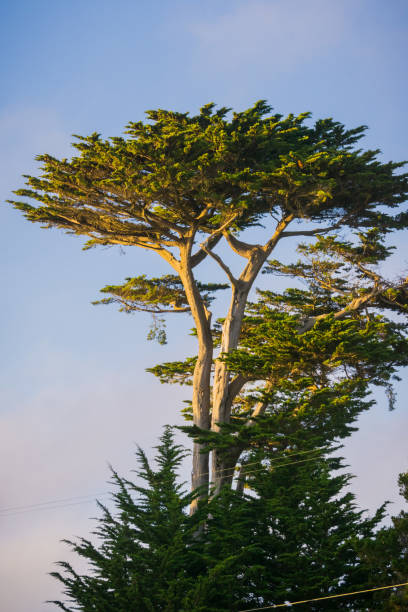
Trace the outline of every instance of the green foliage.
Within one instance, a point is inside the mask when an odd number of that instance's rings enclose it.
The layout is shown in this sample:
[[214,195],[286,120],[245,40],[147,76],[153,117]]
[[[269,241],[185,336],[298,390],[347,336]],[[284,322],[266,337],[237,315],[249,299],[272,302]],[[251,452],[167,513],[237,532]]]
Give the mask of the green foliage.
[[164,610],[173,611],[178,610],[173,601],[182,602],[184,591],[191,586],[191,579],[188,575],[188,545],[192,538],[191,528],[187,523],[187,516],[183,511],[191,500],[191,496],[185,494],[177,481],[176,472],[186,454],[185,450],[174,443],[170,427],[166,429],[161,439],[156,458],[158,466],[156,472],[150,465],[143,451],[139,449],[137,455],[139,466],[137,475],[146,485],[134,484],[113,472],[113,483],[117,489],[113,496],[117,514],[112,514],[106,506],[99,504],[103,516],[98,521],[98,529],[94,532],[100,543],[96,545],[85,539],[74,542],[67,541],[74,551],[89,561],[92,573],[80,577],[68,563],[59,563],[65,573],[55,572],[51,574],[65,586],[64,592],[78,607],[72,608],[61,602],[54,602],[63,610],[79,609],[88,612],[120,612]]
[[[360,313],[351,313],[338,320],[334,318],[335,313],[342,308],[341,299],[326,290],[317,287],[308,289],[289,289],[281,294],[265,291],[258,292],[260,301],[248,305],[242,329],[239,347],[221,357],[227,362],[231,375],[243,377],[249,383],[234,400],[230,424],[222,424],[220,433],[202,431],[189,427],[182,428],[197,440],[208,443],[208,448],[234,448],[242,451],[255,445],[277,444],[285,436],[290,436],[293,429],[303,428],[320,434],[320,444],[346,437],[354,430],[353,425],[361,412],[368,409],[374,401],[369,394],[374,385],[383,387],[388,395],[391,409],[395,405],[395,395],[392,388],[393,380],[398,380],[397,371],[408,363],[408,340],[405,325],[388,319],[373,308]],[[166,363],[151,369],[163,382],[190,382],[195,361],[190,359],[183,362]],[[306,333],[298,333],[300,322],[306,317],[317,316],[323,312],[333,312],[331,316],[322,318]],[[262,412],[253,418],[254,407],[264,403]]]
[[363,226],[399,227],[404,224],[404,217],[375,212],[379,205],[393,209],[404,200],[407,190],[407,174],[394,174],[403,164],[378,162],[377,151],[354,150],[354,145],[364,134],[365,126],[349,130],[331,119],[319,120],[311,127],[306,123],[311,114],[289,115],[271,114],[272,108],[261,100],[246,111],[229,115],[229,109],[205,105],[197,116],[163,110],[147,111],[148,122],[132,122],[127,125],[126,136],[103,140],[97,132],[86,137],[76,136],[75,148],[79,153],[70,160],[59,160],[47,154],[37,156],[43,167],[41,177],[26,176],[28,188],[18,190],[15,194],[40,202],[37,207],[22,201],[10,201],[31,221],[62,228],[70,232],[89,236],[88,247],[98,244],[140,245],[149,248],[158,244],[170,247],[180,245],[185,231],[193,226],[202,233],[210,233],[226,224],[238,230],[258,223],[265,214],[293,214],[295,218],[315,220],[343,218],[343,224],[352,227]]
[[183,361],[167,362],[145,370],[154,374],[154,375],[158,377],[161,383],[176,383],[182,385],[192,385],[192,377],[197,357],[190,357],[192,358],[187,358]]
[[[147,279],[145,275],[132,278],[127,278],[125,283],[117,286],[108,285],[100,291],[111,296],[92,303],[96,305],[117,303],[121,306],[119,310],[129,313],[136,311],[143,311],[155,314],[167,312],[190,311],[182,282],[179,277],[174,275],[167,275],[157,278]],[[197,283],[197,287],[202,294],[204,301],[209,305],[214,298],[211,293],[220,290],[227,289],[230,285],[215,283]]]
[[[380,163],[377,150],[364,151],[355,147],[366,131],[364,125],[350,130],[329,118],[311,123],[309,114],[281,116],[262,100],[241,114],[207,103],[196,116],[158,109],[147,113],[147,122],[130,122],[124,136],[105,140],[97,133],[75,137],[76,155],[68,160],[40,154],[41,176],[25,176],[27,187],[14,192],[24,200],[10,201],[28,220],[89,238],[84,248],[100,245],[137,246],[155,251],[179,274],[147,279],[143,274],[103,289],[102,304],[117,303],[124,312],[147,311],[154,316],[149,338],[166,343],[164,312],[192,312],[198,333],[201,358],[162,364],[150,370],[163,382],[190,383],[196,367],[195,422],[210,423],[210,368],[214,345],[233,347],[217,358],[230,372],[218,376],[215,413],[225,419],[208,432],[195,426],[183,428],[219,461],[219,451],[232,471],[239,457],[244,464],[239,487],[250,486],[250,495],[227,489],[200,506],[192,518],[183,511],[192,498],[176,486],[175,472],[183,454],[167,431],[158,450],[159,470],[153,472],[141,450],[139,456],[144,489],[114,475],[117,517],[104,508],[98,531],[100,547],[85,540],[70,544],[92,564],[90,576],[79,576],[68,564],[62,564],[66,574],[54,573],[66,588],[66,594],[86,612],[149,610],[233,610],[366,586],[367,582],[404,575],[405,515],[375,538],[373,530],[384,510],[368,522],[355,510],[352,497],[342,491],[348,478],[330,474],[341,466],[338,460],[321,458],[307,464],[291,461],[297,451],[326,450],[334,440],[348,436],[358,415],[374,402],[368,397],[373,385],[385,388],[392,408],[395,402],[392,384],[398,369],[408,363],[407,331],[398,319],[385,317],[384,310],[406,315],[408,304],[407,279],[392,283],[382,277],[381,266],[393,252],[385,240],[391,231],[408,227],[408,214],[399,207],[408,194],[408,175],[400,172],[404,163]],[[314,237],[314,241],[298,245],[301,260],[290,263],[271,260],[263,271],[294,278],[294,286],[281,293],[262,291],[256,304],[248,304],[243,322],[240,318],[252,283],[280,239],[299,236]],[[210,307],[214,292],[228,285],[197,283],[192,270],[210,255],[227,275],[233,290],[231,317],[224,334],[219,322],[211,327]],[[237,280],[221,258],[211,250],[222,238],[249,262]],[[240,231],[272,221],[273,228],[265,245],[250,245],[237,239]],[[308,608],[370,610],[370,596]],[[402,609],[406,602],[378,594],[377,602]],[[271,460],[279,458],[290,464],[275,470]],[[262,462],[258,472],[246,470],[251,461]]]
[[[166,344],[167,340],[165,329],[165,319],[158,314],[181,312],[191,312],[181,279],[177,276],[168,274],[158,278],[147,279],[145,275],[132,278],[127,278],[125,283],[121,285],[109,285],[104,287],[101,292],[110,296],[93,302],[94,305],[107,304],[119,304],[119,311],[129,313],[140,311],[152,313],[152,323],[147,336],[147,340],[157,340],[159,344]],[[197,288],[201,293],[203,299],[208,307],[214,298],[213,293],[219,290],[227,289],[230,285],[217,283],[197,283]]]

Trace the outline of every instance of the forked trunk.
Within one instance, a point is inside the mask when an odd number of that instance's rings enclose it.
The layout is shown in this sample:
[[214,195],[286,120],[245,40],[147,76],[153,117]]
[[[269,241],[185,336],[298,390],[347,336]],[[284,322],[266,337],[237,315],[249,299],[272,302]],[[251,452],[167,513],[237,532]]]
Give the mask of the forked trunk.
[[[239,340],[249,292],[266,258],[272,249],[272,245],[270,249],[254,249],[248,262],[239,279],[233,285],[231,302],[228,314],[224,322],[220,350],[220,354],[228,353],[238,347]],[[220,424],[226,423],[230,421],[232,403],[234,398],[229,396],[230,386],[230,375],[227,364],[218,358],[215,365],[213,396],[212,418],[211,429],[216,432],[220,430]],[[214,450],[212,456],[212,489],[215,495],[224,484],[230,483],[232,479],[231,475],[240,454],[236,455],[236,449],[232,449],[230,453],[223,451]]]

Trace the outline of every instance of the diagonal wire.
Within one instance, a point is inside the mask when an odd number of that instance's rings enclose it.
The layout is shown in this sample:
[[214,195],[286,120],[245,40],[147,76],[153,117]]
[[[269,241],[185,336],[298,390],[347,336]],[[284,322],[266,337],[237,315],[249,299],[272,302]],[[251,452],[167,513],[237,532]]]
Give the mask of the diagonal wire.
[[[50,508],[55,508],[64,507],[68,505],[74,505],[93,501],[95,497],[101,497],[111,494],[106,491],[95,494],[91,494],[61,498],[25,505],[11,506],[0,508],[0,517],[23,513],[30,511],[40,510]],[[314,453],[325,453],[320,449],[311,449],[313,450],[300,451],[284,456],[270,460],[268,464],[258,470],[251,470],[245,473],[247,474],[257,471],[261,471],[268,468],[270,463],[275,463],[284,459],[300,455]],[[279,467],[286,465],[290,465],[301,462],[286,461],[288,462],[272,466]],[[261,464],[261,460],[243,464],[247,466],[257,465]],[[219,473],[226,471],[236,470],[238,468],[234,467],[232,468],[226,468],[216,471]],[[317,459],[319,457],[313,457],[311,460]],[[65,505],[63,502],[67,502]]]
[[[109,492],[105,492],[95,495],[87,495],[61,499],[24,506],[17,506],[12,508],[0,510],[0,519],[3,517],[13,516],[33,512],[44,510],[50,510],[68,507],[87,503],[94,502],[96,498],[105,497],[111,493]],[[65,502],[67,503],[60,503]]]
[[358,594],[371,592],[400,587],[407,586],[408,582],[396,584],[378,587],[351,592],[322,597],[303,600],[268,606],[254,608],[241,610],[240,612],[254,612],[258,610],[263,610],[284,607],[288,607],[301,604],[331,599],[344,597]]
[[[285,459],[289,459],[295,456],[304,454],[317,453],[324,454],[329,451],[318,448],[304,451],[300,451],[281,456],[270,460],[268,464],[263,467],[266,468],[270,465],[269,464],[284,460]],[[256,461],[242,464],[238,467],[236,466],[227,468],[223,468],[215,471],[216,474],[220,474],[221,472],[228,471],[234,471],[247,466],[262,464],[262,460],[258,460]],[[202,474],[203,475],[210,475],[210,471]],[[296,463],[294,462],[286,462],[289,463]]]
[[74,496],[65,498],[60,498],[26,505],[12,506],[0,508],[0,516],[4,513],[28,509],[41,508],[41,506],[56,504],[64,502],[70,502],[76,500],[82,500],[86,501],[85,497],[86,498],[101,496],[106,496],[109,492],[101,492],[103,493],[91,494],[87,494],[78,496]]

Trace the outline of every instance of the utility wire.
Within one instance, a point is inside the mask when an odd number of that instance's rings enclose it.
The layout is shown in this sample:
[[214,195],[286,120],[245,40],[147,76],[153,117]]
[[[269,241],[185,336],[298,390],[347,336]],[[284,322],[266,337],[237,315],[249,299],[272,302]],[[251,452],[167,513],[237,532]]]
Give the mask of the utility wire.
[[[306,462],[313,461],[319,458],[320,457],[314,457],[310,458],[296,461],[292,461],[272,466],[273,469],[281,467],[290,466],[297,464]],[[247,472],[245,471],[243,474],[243,476],[257,472],[262,471],[270,466],[263,466],[265,467],[255,470],[251,470]]]
[[[0,508],[0,518],[10,516],[27,513],[32,511],[63,508],[70,506],[77,505],[94,501],[95,497],[109,496],[112,492],[102,492],[102,493],[91,495],[77,496],[46,501],[33,504]],[[311,458],[295,461],[288,461],[271,466],[274,468],[289,466],[308,461],[314,461],[320,457],[316,456]],[[257,470],[251,470],[245,473],[245,475],[261,471],[267,469],[270,463],[275,463],[289,457],[290,456],[286,455],[270,460],[268,464]],[[326,452],[319,449],[312,449],[314,450],[302,451],[291,453],[290,457],[308,453],[317,452]],[[261,460],[245,464],[245,466],[257,465],[261,464]],[[216,473],[229,470],[234,470],[237,468],[227,468],[220,470]],[[60,503],[62,502],[69,502],[67,503]]]
[[361,590],[340,594],[304,600],[268,606],[241,610],[240,612],[254,612],[258,610],[262,610],[285,607],[288,607],[301,604],[331,599],[349,596],[364,593],[383,590],[387,589],[396,588],[408,585],[408,582],[403,583],[373,588]]
[[[4,512],[6,511],[0,513],[0,518],[4,517],[13,516],[44,510],[50,510],[68,507],[93,502],[95,501],[95,496],[88,496],[88,498],[83,497],[86,498],[79,501],[74,501],[67,503],[62,503],[64,504],[54,502],[47,504],[49,505],[43,504],[33,505],[33,507],[25,507],[23,506],[19,509],[14,511]],[[98,495],[98,497],[106,496],[110,494],[109,492],[105,492]],[[72,499],[78,499],[73,497]],[[65,498],[68,500],[71,498]]]
[[[308,450],[304,451],[300,451],[281,456],[270,460],[268,464],[263,467],[267,468],[270,463],[274,463],[285,459],[289,459],[294,456],[305,454],[315,453],[319,453],[323,454],[328,451],[321,449],[316,449]],[[248,463],[244,463],[237,467],[237,466],[232,467],[228,468],[223,468],[215,471],[216,474],[220,474],[221,472],[228,471],[233,471],[238,470],[242,467],[261,464],[263,460],[256,460],[258,461]],[[210,471],[202,474],[203,475],[211,475]],[[289,463],[295,463],[293,462],[286,462]]]
[[12,511],[16,511],[25,509],[29,509],[42,506],[44,505],[60,503],[61,502],[68,502],[72,501],[86,498],[100,496],[105,495],[109,492],[101,492],[103,493],[91,494],[87,494],[83,495],[57,499],[45,501],[27,505],[16,506],[12,506],[0,508],[0,514],[4,512]]

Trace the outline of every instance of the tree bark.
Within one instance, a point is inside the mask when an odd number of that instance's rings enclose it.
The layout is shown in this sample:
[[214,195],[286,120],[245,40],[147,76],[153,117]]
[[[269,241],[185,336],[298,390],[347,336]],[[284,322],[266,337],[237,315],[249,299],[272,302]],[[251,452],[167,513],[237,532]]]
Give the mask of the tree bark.
[[[223,326],[220,354],[227,353],[237,348],[249,292],[267,256],[261,249],[254,249],[253,253],[239,280],[235,284],[232,289],[232,296],[229,310]],[[213,389],[213,400],[211,429],[217,433],[220,429],[220,424],[229,423],[233,398],[229,397],[230,374],[226,363],[218,358],[215,365]],[[231,458],[225,451],[221,452],[215,449],[212,454],[212,483],[214,494],[218,493],[222,485],[232,483],[231,471],[232,461],[236,462],[235,453],[231,453]]]
[[[193,419],[194,424],[201,429],[208,430],[210,426],[210,402],[211,374],[213,354],[213,343],[211,329],[211,314],[207,309],[198,289],[192,272],[190,252],[188,247],[181,256],[180,267],[180,274],[197,331],[199,350],[193,376],[193,395],[192,399]],[[190,513],[195,512],[200,497],[206,497],[208,491],[209,477],[209,454],[205,450],[205,445],[195,442],[193,448],[192,485],[192,490],[200,489],[199,497],[191,504]]]

